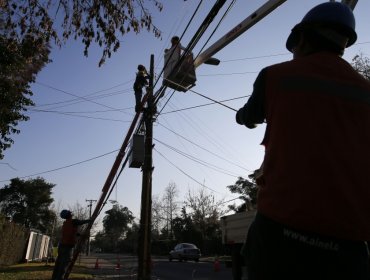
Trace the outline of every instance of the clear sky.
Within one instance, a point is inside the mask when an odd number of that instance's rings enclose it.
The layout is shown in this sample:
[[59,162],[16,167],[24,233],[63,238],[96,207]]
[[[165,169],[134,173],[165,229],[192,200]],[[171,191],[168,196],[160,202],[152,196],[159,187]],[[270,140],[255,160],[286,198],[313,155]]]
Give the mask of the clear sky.
[[[5,156],[0,165],[0,187],[8,183],[10,178],[18,177],[26,179],[31,175],[37,174],[55,185],[53,196],[59,208],[74,206],[77,202],[87,207],[86,199],[98,199],[102,188],[118,152],[109,153],[120,148],[134,114],[134,97],[132,87],[137,65],[144,64],[149,69],[150,55],[155,54],[155,72],[159,74],[163,66],[163,49],[170,46],[170,38],[175,35],[181,35],[200,1],[163,0],[164,10],[160,13],[153,11],[153,22],[162,32],[162,40],[155,38],[153,34],[145,31],[137,35],[129,34],[122,38],[121,47],[101,68],[97,67],[102,51],[93,44],[87,58],[83,56],[83,47],[79,42],[70,41],[62,49],[54,48],[51,54],[52,62],[42,70],[33,86],[35,106],[29,110],[30,121],[19,124],[21,134],[13,136],[15,144],[5,152]],[[183,201],[188,189],[196,190],[203,186],[218,199],[230,200],[236,197],[225,187],[234,183],[238,176],[246,177],[262,163],[264,149],[260,144],[264,131],[264,124],[253,130],[235,124],[235,111],[216,104],[176,112],[172,111],[208,103],[211,101],[189,91],[185,93],[176,92],[165,107],[154,125],[155,149],[153,156],[154,171],[153,176],[153,194],[162,196],[165,186],[174,181],[180,191],[179,201]],[[221,60],[220,66],[201,65],[197,70],[197,82],[193,90],[216,100],[239,98],[224,104],[236,109],[243,106],[251,92],[256,75],[265,66],[291,59],[291,55],[285,48],[285,41],[292,27],[299,22],[308,10],[323,1],[289,0],[214,56]],[[132,211],[136,217],[140,217],[141,180],[142,176],[140,169],[125,168],[118,181],[118,187],[113,192],[111,198]],[[355,12],[357,22],[358,42],[347,51],[343,58],[349,61],[361,51],[365,56],[370,57],[370,42],[369,23],[370,0],[359,0]],[[267,1],[252,1],[238,0],[215,33],[207,46],[216,41]],[[186,46],[215,2],[207,0],[201,6],[181,43]],[[198,53],[217,24],[230,1],[224,7],[192,53]],[[165,96],[157,108],[161,109],[172,91],[168,90]],[[51,172],[43,172],[70,165],[74,166]],[[72,165],[95,157],[99,158],[79,164]],[[172,149],[186,153],[186,158]],[[198,161],[190,160],[189,155]]]

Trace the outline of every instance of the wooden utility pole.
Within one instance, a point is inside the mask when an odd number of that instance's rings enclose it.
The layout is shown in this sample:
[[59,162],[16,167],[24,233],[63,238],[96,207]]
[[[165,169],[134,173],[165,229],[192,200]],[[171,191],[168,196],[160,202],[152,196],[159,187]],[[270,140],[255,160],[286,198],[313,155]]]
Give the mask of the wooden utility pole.
[[150,73],[149,86],[147,90],[148,97],[147,102],[147,107],[144,112],[145,136],[145,154],[143,167],[142,184],[141,206],[140,227],[139,231],[138,274],[138,280],[149,280],[151,277],[151,232],[152,198],[152,173],[153,169],[152,160],[153,138],[153,119],[155,112],[155,107],[153,95],[154,60],[154,55],[151,55],[150,64]]
[[[97,202],[97,200],[87,199],[86,198],[86,202],[90,203],[88,204],[89,210],[89,219],[91,219],[92,213],[92,204],[93,202]],[[87,241],[86,256],[89,256],[90,254],[90,230],[88,233]]]

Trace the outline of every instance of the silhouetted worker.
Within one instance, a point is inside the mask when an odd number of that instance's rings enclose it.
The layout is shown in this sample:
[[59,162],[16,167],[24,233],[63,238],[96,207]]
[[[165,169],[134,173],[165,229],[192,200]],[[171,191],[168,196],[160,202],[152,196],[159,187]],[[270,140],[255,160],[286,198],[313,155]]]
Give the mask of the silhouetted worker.
[[72,212],[68,210],[61,210],[60,217],[65,220],[62,227],[62,234],[61,239],[58,245],[58,254],[53,271],[52,280],[60,280],[64,279],[65,272],[68,265],[71,259],[72,251],[76,243],[77,238],[78,234],[78,227],[82,225],[90,222],[92,220],[84,220],[72,219]]
[[254,83],[253,93],[246,104],[237,112],[236,121],[250,129],[266,121],[266,130],[262,143],[265,147],[263,173],[258,192],[256,216],[249,229],[245,250],[247,264],[248,280],[297,279],[334,280],[345,279],[368,280],[368,250],[365,241],[370,239],[370,102],[370,82],[356,72],[350,64],[341,58],[346,48],[354,44],[357,38],[354,14],[348,6],[339,2],[326,2],[312,8],[292,30],[286,42],[287,49],[293,53],[293,60],[269,66],[262,70]]
[[135,112],[138,112],[140,109],[141,102],[143,91],[143,87],[148,85],[148,82],[149,76],[144,66],[140,64],[137,69],[138,69],[138,72],[137,72],[135,81],[133,86],[135,97]]

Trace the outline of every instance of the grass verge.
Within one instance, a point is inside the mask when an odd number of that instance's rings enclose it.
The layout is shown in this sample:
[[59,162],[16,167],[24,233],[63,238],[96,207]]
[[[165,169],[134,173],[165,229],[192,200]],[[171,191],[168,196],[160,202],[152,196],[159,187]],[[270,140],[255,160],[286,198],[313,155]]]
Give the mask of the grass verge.
[[[20,264],[0,268],[0,279],[3,280],[50,280],[53,272],[54,264],[45,265],[45,263],[26,263]],[[81,266],[75,265],[69,279],[74,280],[79,280],[92,279],[91,275],[86,268]]]

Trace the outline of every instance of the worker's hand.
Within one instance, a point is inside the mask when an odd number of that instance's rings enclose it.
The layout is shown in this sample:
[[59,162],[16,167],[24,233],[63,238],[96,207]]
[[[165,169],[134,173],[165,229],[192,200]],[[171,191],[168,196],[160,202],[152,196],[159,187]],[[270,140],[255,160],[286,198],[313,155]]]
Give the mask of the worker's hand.
[[245,124],[244,123],[242,117],[242,109],[239,109],[237,113],[236,114],[236,122],[241,125]]
[[236,122],[241,125],[245,125],[248,128],[252,129],[257,127],[258,126],[254,123],[250,123],[246,122],[245,121],[243,117],[244,112],[243,109],[245,108],[241,108],[241,110],[240,108],[236,114]]

